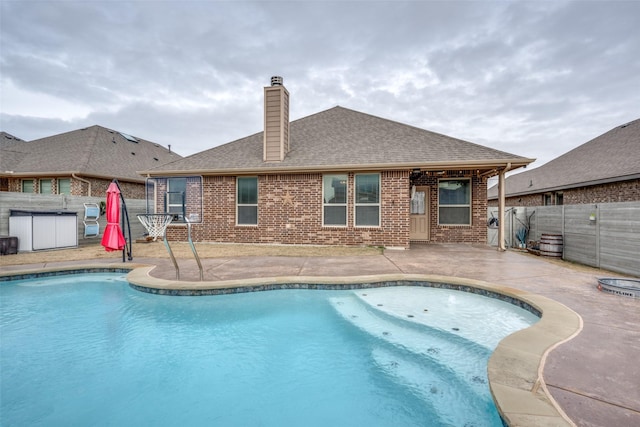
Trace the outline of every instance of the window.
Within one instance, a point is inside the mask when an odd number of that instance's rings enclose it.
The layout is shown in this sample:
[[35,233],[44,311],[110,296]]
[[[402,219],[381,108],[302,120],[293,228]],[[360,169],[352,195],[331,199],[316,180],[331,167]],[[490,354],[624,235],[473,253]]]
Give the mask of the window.
[[156,181],[151,178],[147,178],[145,183],[146,203],[146,212],[151,213],[157,213],[156,194]]
[[556,192],[556,205],[563,205],[563,194],[562,192],[558,192],[557,194]]
[[41,179],[39,182],[39,193],[42,194],[53,194],[52,187],[52,180],[50,179]]
[[166,206],[165,212],[175,214],[173,221],[184,221],[185,213],[186,178],[168,178],[167,183],[167,192],[165,200]]
[[34,181],[30,179],[26,180],[22,180],[22,192],[25,193],[33,193],[34,191]]
[[355,177],[354,207],[355,205],[355,226],[379,226],[380,222],[380,174],[357,174]]
[[179,224],[184,224],[188,221],[192,223],[197,222],[201,222],[203,217],[203,189],[201,176],[177,176],[169,177],[163,176],[161,177],[147,177],[145,185],[145,211],[148,213],[166,213],[170,214],[174,223]]
[[470,180],[466,179],[448,179],[446,180],[440,180],[438,184],[438,198],[439,214],[438,223],[441,225],[471,225],[471,189]]
[[70,179],[66,178],[68,179],[58,179],[58,194],[65,194],[70,195],[71,193],[71,184]]
[[347,189],[348,175],[323,175],[323,225],[328,226],[347,226]]
[[551,193],[547,193],[543,195],[543,205],[546,206],[552,205],[552,195]]
[[422,191],[416,191],[414,186],[411,191],[410,208],[410,214],[421,215],[425,215],[426,196],[426,192]]
[[257,225],[258,221],[258,182],[257,177],[237,177],[237,212],[236,216],[237,220],[237,225]]

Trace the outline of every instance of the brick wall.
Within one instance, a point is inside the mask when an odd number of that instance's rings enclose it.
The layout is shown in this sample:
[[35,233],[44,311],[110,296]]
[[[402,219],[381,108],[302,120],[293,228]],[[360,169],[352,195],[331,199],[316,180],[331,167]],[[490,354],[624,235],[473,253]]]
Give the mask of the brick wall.
[[[563,198],[563,204],[567,205],[572,204],[585,204],[606,203],[625,202],[640,201],[640,179],[626,181],[562,190]],[[540,206],[544,204],[544,192],[534,194],[505,198],[506,206]],[[489,201],[489,206],[498,207],[498,199]]]
[[[145,183],[138,183],[119,181],[118,182],[122,194],[125,199],[145,199]],[[106,191],[112,180],[100,179],[92,179],[86,179],[91,182],[92,196],[98,196],[106,195]],[[85,183],[81,183],[83,195],[87,195],[88,188]],[[76,180],[72,179],[72,190],[73,192],[74,183]]]
[[[258,226],[237,226],[235,201],[236,183],[235,177],[225,176],[203,177],[202,197],[204,201],[202,223],[192,224],[192,240],[205,241],[237,243],[310,244],[329,245],[363,245],[397,247],[409,247],[410,184],[408,171],[386,171],[381,173],[380,227],[354,227],[354,173],[348,174],[347,227],[326,227],[322,225],[322,174],[286,174],[258,176],[259,199],[258,204]],[[424,175],[415,185],[431,185],[431,242],[449,242],[486,243],[486,180],[472,176],[472,226],[438,226],[437,221],[437,177]],[[187,240],[187,231],[185,225],[171,225],[166,233],[170,240]],[[450,175],[446,177],[470,176],[470,174]],[[162,194],[162,185],[158,184],[158,195]]]
[[[437,243],[486,243],[487,188],[486,179],[475,176],[468,171],[460,171],[460,173],[448,172],[445,176],[426,173],[413,177],[411,184],[417,186],[422,185],[430,187],[430,241]],[[461,178],[467,178],[471,179],[472,192],[471,195],[472,200],[471,213],[472,222],[471,225],[438,225],[438,180],[442,178],[450,179]]]
[[[539,206],[543,205],[543,194],[533,194],[529,195],[525,195],[516,197],[505,197],[506,206]],[[488,206],[494,207],[498,207],[498,200],[496,199],[488,202]]]
[[21,186],[21,179],[13,178],[8,178],[8,191],[11,192],[21,192],[22,187]]
[[640,201],[640,179],[625,181],[600,185],[596,186],[584,187],[563,191],[564,197],[564,204],[582,204],[605,203],[619,202]]
[[[409,226],[408,221],[409,206],[407,202],[409,197],[408,172],[404,171],[381,172],[381,227],[354,227],[353,208],[354,174],[348,174],[348,214],[346,227],[326,227],[322,225],[322,174],[296,174],[262,175],[258,177],[259,198],[258,203],[258,226],[236,226],[235,177],[203,177],[203,223],[192,225],[192,239],[198,241],[253,243],[396,246],[408,247]],[[176,225],[169,228],[167,235],[169,239],[186,240],[186,227]]]

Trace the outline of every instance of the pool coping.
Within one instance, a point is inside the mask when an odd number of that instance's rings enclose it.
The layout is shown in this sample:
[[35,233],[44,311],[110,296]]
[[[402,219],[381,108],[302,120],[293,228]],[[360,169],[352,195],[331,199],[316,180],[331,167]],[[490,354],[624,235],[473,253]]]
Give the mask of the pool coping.
[[405,273],[351,276],[285,276],[214,281],[190,282],[157,278],[149,274],[156,266],[145,264],[128,264],[126,268],[100,263],[78,266],[52,267],[9,272],[0,276],[5,279],[59,272],[63,274],[73,271],[128,271],[127,280],[136,290],[167,295],[206,295],[270,290],[287,288],[306,289],[326,289],[329,284],[334,289],[408,285],[454,285],[454,289],[465,287],[481,290],[480,295],[490,293],[503,295],[516,301],[522,301],[541,314],[540,321],[528,328],[516,332],[501,340],[488,361],[487,370],[490,390],[497,408],[506,425],[575,426],[573,422],[559,406],[548,390],[543,375],[546,358],[552,350],[578,335],[583,327],[583,321],[579,314],[562,304],[549,298],[526,291],[478,280],[448,276]]

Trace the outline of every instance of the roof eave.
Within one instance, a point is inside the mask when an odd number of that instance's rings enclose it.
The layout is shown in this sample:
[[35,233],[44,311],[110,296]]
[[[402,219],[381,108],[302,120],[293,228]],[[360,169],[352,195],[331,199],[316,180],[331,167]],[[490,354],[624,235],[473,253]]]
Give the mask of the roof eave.
[[257,174],[302,173],[369,171],[374,170],[412,170],[419,169],[423,171],[462,170],[476,169],[484,171],[499,170],[507,167],[511,170],[526,166],[536,159],[518,158],[516,159],[484,160],[451,162],[449,161],[439,162],[385,163],[359,164],[325,165],[293,166],[270,165],[257,168],[235,168],[213,169],[167,170],[137,171],[140,175],[149,177],[156,176],[212,175],[234,175]]
[[33,172],[23,172],[7,171],[3,171],[5,172],[0,172],[0,176],[7,177],[19,178],[42,177],[48,177],[65,176],[73,174],[84,175],[81,171],[55,171]]
[[119,177],[111,175],[111,176],[96,174],[89,174],[79,171],[57,171],[35,172],[6,172],[0,172],[0,177],[15,178],[47,178],[64,176],[65,177],[74,175],[87,178],[93,178],[110,180],[117,179],[121,181],[144,183],[145,179],[142,177],[138,178],[130,177]]
[[[506,197],[513,197],[544,193],[566,190],[583,187],[599,185],[618,182],[634,180],[635,179],[640,179],[640,172],[639,174],[635,174],[589,181],[580,182],[564,185],[555,186],[551,187],[539,188],[531,190],[506,194]],[[495,200],[499,197],[496,195],[494,196],[488,197],[488,200]]]

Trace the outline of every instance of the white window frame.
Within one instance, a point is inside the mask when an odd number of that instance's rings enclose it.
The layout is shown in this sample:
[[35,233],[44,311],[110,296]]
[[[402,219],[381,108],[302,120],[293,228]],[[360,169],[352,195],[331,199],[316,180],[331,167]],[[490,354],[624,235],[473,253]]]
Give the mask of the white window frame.
[[[438,195],[438,226],[451,226],[466,227],[472,225],[473,217],[472,205],[473,201],[473,187],[471,178],[444,178],[438,180],[438,189],[437,187]],[[440,183],[444,181],[467,181],[469,185],[469,199],[468,204],[442,204],[440,198]],[[468,208],[469,212],[469,223],[445,223],[441,222],[441,216],[440,212],[441,208]]]
[[[236,226],[245,227],[257,227],[259,220],[259,210],[258,206],[259,198],[259,181],[257,176],[243,176],[236,178],[236,187],[235,191],[236,205]],[[238,184],[241,179],[255,179],[256,185],[256,203],[239,203],[238,194]],[[239,222],[239,207],[256,207],[256,222],[251,224]]]
[[[349,185],[349,178],[348,174],[326,174],[322,176],[322,223],[323,227],[335,227],[344,228],[348,226],[348,205],[349,197],[348,193]],[[340,179],[344,178],[345,182],[345,191],[346,191],[344,203],[330,203],[325,200],[325,178],[329,177]],[[345,215],[345,220],[344,224],[325,224],[325,207],[343,207]]]
[[[359,228],[379,228],[381,223],[381,200],[382,196],[381,179],[381,174],[376,172],[372,173],[363,173],[355,174],[354,177],[353,188],[354,200],[353,217],[354,227]],[[378,179],[378,202],[376,203],[366,202],[362,203],[358,202],[357,185],[357,178],[360,176],[364,176],[366,175],[377,175]],[[378,211],[378,224],[376,225],[371,224],[359,225],[357,222],[357,211],[358,207],[377,207]]]

